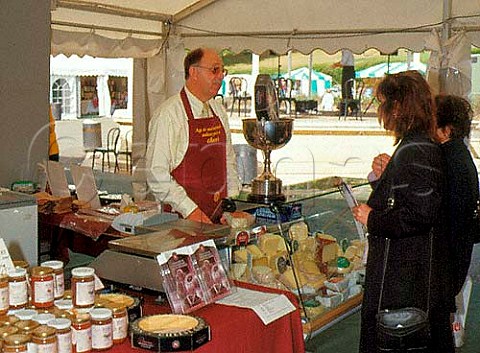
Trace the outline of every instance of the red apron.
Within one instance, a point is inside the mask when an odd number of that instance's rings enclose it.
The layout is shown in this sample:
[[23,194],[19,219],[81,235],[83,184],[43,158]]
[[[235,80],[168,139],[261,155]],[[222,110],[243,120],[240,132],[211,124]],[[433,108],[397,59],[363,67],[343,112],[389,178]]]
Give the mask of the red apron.
[[211,217],[222,198],[227,197],[226,147],[226,134],[220,119],[210,107],[213,116],[207,118],[195,119],[184,88],[180,94],[188,118],[189,132],[189,144],[185,155],[182,161],[171,173],[172,177],[185,189],[187,194],[199,207],[207,216]]

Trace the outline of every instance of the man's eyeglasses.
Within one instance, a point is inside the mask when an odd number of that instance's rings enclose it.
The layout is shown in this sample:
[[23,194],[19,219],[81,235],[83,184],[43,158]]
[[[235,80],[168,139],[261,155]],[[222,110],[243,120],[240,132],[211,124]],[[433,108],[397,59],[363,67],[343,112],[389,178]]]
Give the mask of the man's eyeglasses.
[[208,70],[214,75],[219,75],[217,74],[222,73],[224,77],[225,76],[228,74],[228,70],[223,67],[218,66],[214,67],[206,67],[198,65],[192,65],[192,66],[203,69]]

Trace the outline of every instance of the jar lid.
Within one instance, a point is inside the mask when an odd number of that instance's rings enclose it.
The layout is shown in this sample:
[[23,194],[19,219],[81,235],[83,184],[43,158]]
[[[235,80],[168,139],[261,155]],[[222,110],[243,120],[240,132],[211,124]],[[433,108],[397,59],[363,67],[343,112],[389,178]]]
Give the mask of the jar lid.
[[36,310],[32,309],[21,309],[14,313],[15,316],[19,318],[19,320],[30,320],[35,316],[38,314]]
[[13,260],[13,264],[15,268],[21,268],[28,269],[30,265],[29,264],[27,261],[21,260]]
[[14,326],[1,326],[0,329],[0,339],[4,339],[5,337],[9,335],[18,333],[19,330],[20,329]]
[[32,320],[21,320],[17,322],[14,325],[25,332],[30,332],[39,326],[41,325],[37,322]]
[[58,299],[60,300],[55,300],[54,303],[55,307],[62,310],[69,310],[73,308],[73,303],[72,299]]
[[90,311],[91,318],[95,320],[108,319],[112,317],[112,310],[111,310],[107,308],[95,308]]
[[50,313],[41,313],[36,315],[31,319],[43,325],[46,325],[48,322],[49,321],[55,318],[55,315]]
[[7,271],[8,276],[11,277],[25,277],[27,272],[25,268],[17,267],[13,268],[15,269],[11,269]]
[[46,267],[52,268],[55,269],[62,269],[63,267],[63,262],[58,260],[52,260],[50,261],[46,261],[41,263],[41,266]]
[[53,327],[52,327],[45,325],[41,325],[32,331],[32,336],[43,338],[55,335],[56,333],[56,329]]
[[31,269],[31,275],[34,276],[42,276],[49,275],[53,273],[53,269],[49,267],[40,266],[36,266]]
[[8,316],[4,317],[3,316],[0,320],[0,326],[8,326],[13,325],[20,320],[19,318],[13,315],[8,314]]
[[74,316],[72,321],[75,323],[83,323],[89,321],[90,321],[90,314],[84,313],[79,313]]
[[27,334],[20,334],[16,333],[18,334],[13,334],[6,337],[4,341],[5,345],[10,346],[25,344],[29,342],[30,340],[30,336]]
[[71,326],[71,322],[69,319],[65,318],[56,318],[51,320],[46,324],[58,330],[66,329],[70,327]]
[[73,268],[71,272],[72,276],[82,277],[86,277],[93,276],[95,272],[94,268],[88,267],[80,267],[76,268]]

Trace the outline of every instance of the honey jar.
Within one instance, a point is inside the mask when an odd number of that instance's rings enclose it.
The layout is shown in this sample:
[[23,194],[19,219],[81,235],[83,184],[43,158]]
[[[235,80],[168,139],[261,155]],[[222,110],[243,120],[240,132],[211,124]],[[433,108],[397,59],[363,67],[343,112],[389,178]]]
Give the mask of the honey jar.
[[34,307],[39,308],[48,308],[53,306],[54,302],[54,273],[52,268],[40,266],[32,267],[30,280],[31,286],[31,301]]

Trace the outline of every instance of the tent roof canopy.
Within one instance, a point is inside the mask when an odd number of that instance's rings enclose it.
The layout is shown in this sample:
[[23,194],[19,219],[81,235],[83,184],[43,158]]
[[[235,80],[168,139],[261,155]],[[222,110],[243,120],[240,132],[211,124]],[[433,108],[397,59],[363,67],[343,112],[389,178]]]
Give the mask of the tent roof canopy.
[[[329,53],[334,53],[343,48],[348,48],[358,54],[373,47],[384,53],[390,53],[400,48],[407,48],[416,51],[423,51],[425,38],[432,29],[441,29],[446,23],[453,29],[465,29],[473,45],[480,46],[480,0],[348,0],[340,2],[336,0],[305,0],[300,3],[286,0],[188,0],[53,0],[52,13],[52,29],[62,31],[87,33],[94,30],[96,34],[109,38],[159,41],[154,45],[160,46],[170,34],[180,35],[188,49],[206,45],[219,49],[229,49],[235,52],[247,50],[260,54],[270,49],[278,53],[285,53],[293,49],[305,54],[320,48]],[[53,38],[57,35],[65,40],[66,34],[54,31]],[[94,46],[90,46],[88,54],[93,55]],[[82,39],[76,38],[76,43]],[[121,55],[116,53],[109,56]]]

